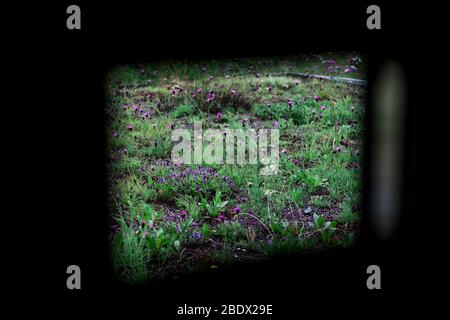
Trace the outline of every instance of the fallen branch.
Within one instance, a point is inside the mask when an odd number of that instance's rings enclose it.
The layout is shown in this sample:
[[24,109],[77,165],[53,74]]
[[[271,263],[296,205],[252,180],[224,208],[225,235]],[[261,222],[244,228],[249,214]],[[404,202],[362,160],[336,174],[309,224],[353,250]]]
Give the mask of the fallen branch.
[[[351,78],[320,75],[315,74],[301,73],[288,72],[286,73],[279,73],[271,74],[271,76],[288,76],[302,78],[312,78],[342,82],[355,85],[366,86],[368,81],[364,80]],[[115,87],[122,90],[125,89],[135,89],[145,87],[150,87],[149,83],[138,83],[134,84],[128,84],[116,85]]]
[[285,75],[290,76],[304,78],[315,78],[324,80],[328,80],[340,82],[343,82],[356,85],[365,86],[367,85],[367,81],[365,80],[341,77],[328,76],[312,74],[302,73],[295,73],[289,72]]

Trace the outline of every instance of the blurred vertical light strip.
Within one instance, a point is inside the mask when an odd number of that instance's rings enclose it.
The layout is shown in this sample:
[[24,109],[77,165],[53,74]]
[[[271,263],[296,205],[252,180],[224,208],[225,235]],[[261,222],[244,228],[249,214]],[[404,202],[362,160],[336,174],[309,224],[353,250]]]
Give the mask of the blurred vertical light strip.
[[406,87],[405,78],[401,66],[394,61],[388,60],[381,67],[375,81],[373,89],[372,134],[371,165],[370,179],[369,214],[376,236],[382,241],[387,241],[392,235],[399,220],[401,207],[402,167],[404,145],[404,138],[406,99]]

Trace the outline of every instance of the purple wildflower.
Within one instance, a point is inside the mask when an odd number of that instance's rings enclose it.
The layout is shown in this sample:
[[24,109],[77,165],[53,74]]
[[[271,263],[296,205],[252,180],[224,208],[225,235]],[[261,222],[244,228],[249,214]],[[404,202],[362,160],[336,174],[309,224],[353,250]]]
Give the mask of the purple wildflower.
[[222,113],[221,112],[217,112],[216,116],[216,120],[218,121],[221,120],[222,116]]
[[235,89],[231,89],[230,91],[231,95],[236,95],[236,90]]
[[116,131],[113,131],[112,134],[113,137],[116,137],[120,134]]
[[321,97],[317,95],[316,95],[312,98],[316,101],[317,101],[321,100]]
[[213,99],[214,101],[215,95],[215,93],[212,91],[208,93],[207,98],[207,102],[210,103]]
[[320,105],[320,109],[323,111],[326,110],[326,106],[322,105],[321,107]]
[[133,130],[133,126],[130,124],[128,124],[127,128],[130,132],[131,131]]
[[290,97],[287,102],[289,107],[291,108],[293,105],[294,102]]
[[192,235],[193,240],[194,239],[198,239],[198,240],[202,239],[202,235],[197,231],[194,231]]
[[298,166],[299,164],[299,160],[298,159],[294,159],[293,161],[294,165]]
[[241,207],[239,206],[237,206],[233,208],[232,211],[233,213],[237,214],[241,212]]
[[184,210],[180,212],[180,217],[184,219],[187,218],[188,214],[188,212]]
[[278,125],[279,127],[278,121],[273,121],[273,126],[274,128],[278,128]]
[[349,146],[349,140],[347,139],[342,139],[340,143],[344,146],[347,147]]

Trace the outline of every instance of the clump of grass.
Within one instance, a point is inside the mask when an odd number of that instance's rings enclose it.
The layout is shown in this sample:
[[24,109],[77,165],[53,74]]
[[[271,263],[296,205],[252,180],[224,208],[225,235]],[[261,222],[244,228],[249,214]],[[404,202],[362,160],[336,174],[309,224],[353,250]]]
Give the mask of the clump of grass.
[[265,120],[288,119],[292,119],[294,124],[299,125],[305,123],[305,117],[304,110],[300,107],[295,107],[291,106],[287,103],[281,103],[261,105],[257,105],[255,108],[255,115]]
[[346,201],[342,203],[341,207],[341,211],[337,219],[340,223],[347,224],[351,224],[357,221],[359,216],[354,213],[350,204],[348,201]]
[[187,168],[179,172],[173,172],[166,177],[159,179],[156,187],[163,189],[163,191],[171,194],[172,195],[188,195],[197,200],[198,201],[203,198],[210,200],[215,196],[217,192],[223,192],[224,195],[231,193],[233,186],[233,182],[230,177],[220,175],[217,171],[210,167],[199,166],[196,168]]
[[184,116],[189,116],[193,114],[194,112],[194,108],[192,104],[181,104],[172,111],[172,116],[175,118],[180,118]]
[[120,224],[120,229],[119,233],[115,234],[112,255],[115,270],[121,278],[130,283],[138,283],[146,280],[149,278],[148,269],[149,255],[146,249],[146,243],[145,239],[136,236],[136,234],[133,229],[128,226],[123,220],[119,220]]

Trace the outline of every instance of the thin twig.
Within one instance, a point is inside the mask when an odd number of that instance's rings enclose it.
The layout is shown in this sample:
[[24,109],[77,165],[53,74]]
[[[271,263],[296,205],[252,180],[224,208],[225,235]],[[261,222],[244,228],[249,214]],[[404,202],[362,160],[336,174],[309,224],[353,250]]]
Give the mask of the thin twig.
[[248,213],[240,213],[240,215],[248,215],[254,218],[263,225],[270,234],[273,240],[275,238],[271,231],[270,230],[267,226],[267,225],[263,223],[260,219],[253,215]]

